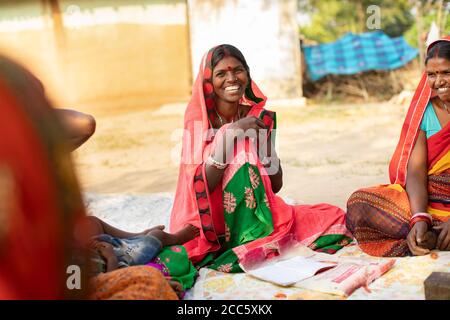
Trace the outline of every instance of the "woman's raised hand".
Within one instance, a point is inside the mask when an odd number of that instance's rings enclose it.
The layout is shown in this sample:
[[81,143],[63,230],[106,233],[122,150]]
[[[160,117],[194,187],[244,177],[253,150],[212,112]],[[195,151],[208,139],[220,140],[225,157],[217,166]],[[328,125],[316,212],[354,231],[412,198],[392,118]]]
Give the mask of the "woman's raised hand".
[[[263,121],[260,119],[254,116],[250,116],[241,119],[231,124],[229,128],[234,130],[234,134],[236,137],[240,137],[246,135],[251,137],[253,133],[254,135],[255,133],[255,137],[257,137],[261,129],[267,129],[267,128]],[[248,130],[254,130],[254,133],[253,132],[249,132]]]

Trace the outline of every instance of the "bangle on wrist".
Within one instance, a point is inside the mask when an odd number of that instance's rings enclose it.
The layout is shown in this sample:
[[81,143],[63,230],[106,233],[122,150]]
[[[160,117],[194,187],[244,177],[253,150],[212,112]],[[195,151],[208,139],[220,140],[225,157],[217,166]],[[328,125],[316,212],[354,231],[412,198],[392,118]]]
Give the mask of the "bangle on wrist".
[[229,165],[226,163],[222,163],[216,160],[210,155],[207,159],[206,163],[210,165],[211,165],[217,169],[222,170],[223,170]]
[[420,212],[415,214],[411,217],[409,224],[411,229],[415,223],[419,221],[423,221],[427,223],[428,227],[431,227],[432,225],[432,216],[429,214],[424,212]]

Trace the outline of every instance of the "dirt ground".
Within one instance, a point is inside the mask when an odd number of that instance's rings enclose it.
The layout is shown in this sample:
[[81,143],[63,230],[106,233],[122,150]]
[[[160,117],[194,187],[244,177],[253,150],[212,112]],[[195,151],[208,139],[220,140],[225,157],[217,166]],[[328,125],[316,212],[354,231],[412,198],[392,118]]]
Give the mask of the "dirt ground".
[[[306,204],[326,202],[345,208],[346,200],[352,192],[359,188],[388,182],[388,164],[398,139],[406,108],[402,105],[386,102],[381,103],[312,105],[294,107],[281,106],[272,108],[278,116],[277,148],[284,174],[284,184],[280,194]],[[75,161],[82,186],[85,191],[103,194],[145,194],[165,192],[174,193],[178,175],[178,166],[176,162],[180,153],[181,130],[183,125],[183,114],[186,103],[177,103],[146,111],[124,110],[120,113],[111,115],[95,111],[83,110],[94,115],[97,121],[97,130],[94,136],[74,154]]]

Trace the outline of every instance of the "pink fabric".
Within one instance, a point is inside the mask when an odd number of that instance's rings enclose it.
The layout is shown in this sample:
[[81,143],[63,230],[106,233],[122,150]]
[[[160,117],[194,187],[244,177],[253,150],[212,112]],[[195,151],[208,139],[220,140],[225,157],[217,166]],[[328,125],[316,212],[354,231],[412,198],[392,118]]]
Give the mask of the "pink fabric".
[[[201,174],[205,177],[205,162],[214,146],[216,139],[225,132],[228,126],[222,126],[214,136],[214,141],[206,141],[210,127],[204,90],[212,90],[205,83],[205,76],[210,76],[211,72],[208,68],[208,59],[211,59],[212,49],[203,57],[198,75],[194,84],[192,96],[185,113],[182,153],[178,182],[174,204],[171,214],[170,231],[175,232],[182,228],[187,224],[191,224],[201,229],[200,236],[192,240],[184,245],[191,260],[195,263],[201,261],[207,253],[216,251],[221,248],[215,236],[224,234],[224,223],[222,197],[222,184],[218,185],[212,194],[208,191],[207,184],[203,185],[197,179]],[[265,169],[256,155],[256,151],[250,148],[249,153],[253,153],[253,158],[258,159],[256,164],[259,168],[273,217],[274,230],[271,235],[240,246],[233,249],[241,263],[248,259],[263,259],[269,256],[271,252],[278,251],[293,240],[309,245],[320,235],[339,233],[350,236],[345,226],[345,212],[338,208],[327,204],[292,206],[287,204],[278,196],[273,193],[269,176],[264,174]],[[258,116],[265,110],[264,106],[267,99],[253,81],[252,88],[255,96],[264,99],[257,104],[248,99],[244,96],[241,103],[253,105],[248,114]],[[210,209],[211,215],[199,215],[199,206]],[[198,194],[201,190],[207,193],[207,203],[198,199]],[[212,219],[212,230],[209,224],[208,219]],[[234,170],[231,165],[225,170]]]
[[[217,251],[220,247],[219,243],[210,241],[207,239],[200,220],[198,204],[196,198],[194,178],[199,170],[204,170],[204,162],[209,154],[211,148],[210,141],[207,141],[206,136],[208,133],[209,123],[203,89],[203,83],[204,67],[206,54],[202,60],[199,72],[193,87],[191,99],[186,109],[184,119],[184,129],[182,147],[182,153],[177,188],[173,207],[170,220],[170,231],[175,232],[183,228],[187,224],[191,224],[201,229],[200,236],[190,241],[184,245],[188,253],[189,258],[194,262],[200,261],[208,252]],[[212,219],[217,221],[213,225],[220,228],[220,221],[221,209],[222,197],[220,188],[219,187],[210,195],[206,187],[204,190],[207,194],[208,202],[210,206]],[[225,126],[220,129],[226,130]]]

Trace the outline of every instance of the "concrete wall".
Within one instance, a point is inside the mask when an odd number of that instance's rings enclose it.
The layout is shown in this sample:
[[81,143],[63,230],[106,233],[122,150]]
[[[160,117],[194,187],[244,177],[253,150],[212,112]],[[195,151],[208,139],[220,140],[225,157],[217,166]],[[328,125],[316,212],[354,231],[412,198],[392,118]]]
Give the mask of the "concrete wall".
[[20,1],[2,0],[0,4],[0,51],[17,59],[33,71],[43,81],[49,95],[57,106],[70,107],[93,113],[111,113],[153,107],[165,103],[187,100],[203,54],[212,46],[222,43],[231,43],[240,48],[248,60],[253,78],[269,98],[297,98],[301,96],[300,54],[297,36],[296,11],[296,0],[57,0],[24,0]]
[[252,77],[264,93],[270,98],[298,98],[302,96],[300,53],[298,38],[298,29],[296,21],[297,5],[297,0],[188,0],[188,7],[192,54],[193,75],[196,75],[203,55],[209,48],[222,43],[228,43],[236,46],[242,51],[250,67]]
[[61,15],[55,15],[48,1],[0,2],[0,50],[9,54],[26,63],[44,82],[50,94],[59,105],[71,106],[84,111],[109,112],[107,113],[157,106],[163,103],[185,100],[189,97],[191,88],[191,75],[188,33],[186,21],[186,3],[181,0],[164,1],[140,0],[105,0],[75,1],[63,0],[57,1]]
[[39,77],[46,86],[50,94],[55,100],[60,101],[62,96],[56,89],[60,74],[58,67],[54,62],[57,58],[57,53],[54,40],[54,36],[50,22],[43,13],[44,9],[40,1],[9,1],[5,0],[0,2],[0,53],[6,55],[23,64]]

